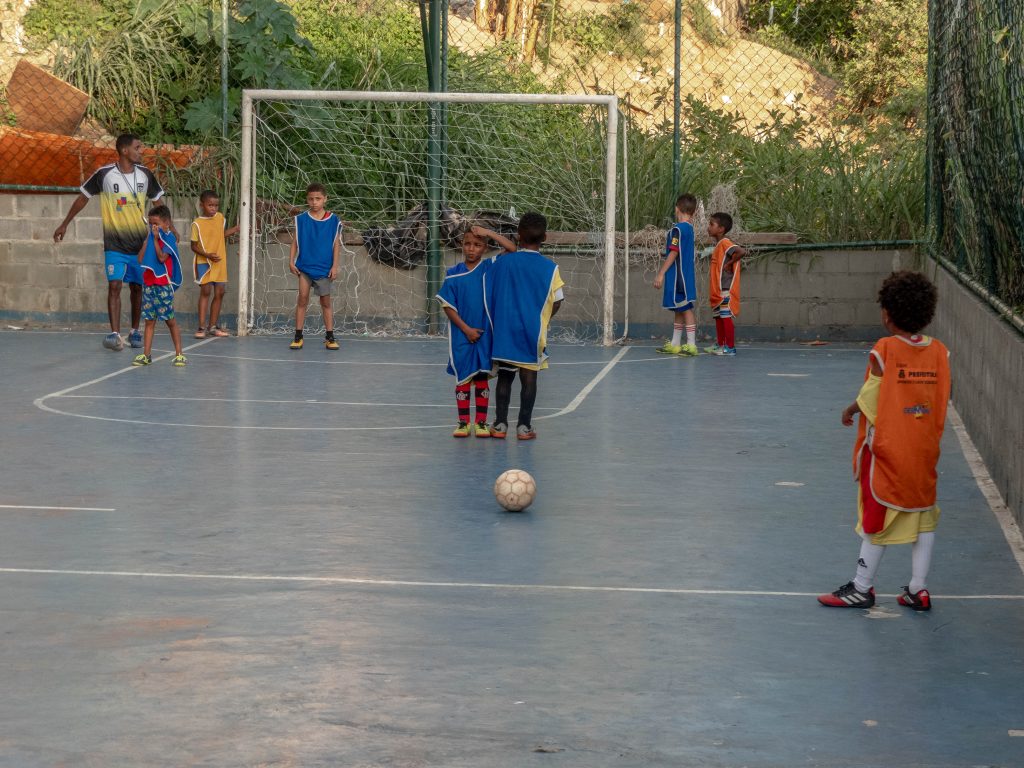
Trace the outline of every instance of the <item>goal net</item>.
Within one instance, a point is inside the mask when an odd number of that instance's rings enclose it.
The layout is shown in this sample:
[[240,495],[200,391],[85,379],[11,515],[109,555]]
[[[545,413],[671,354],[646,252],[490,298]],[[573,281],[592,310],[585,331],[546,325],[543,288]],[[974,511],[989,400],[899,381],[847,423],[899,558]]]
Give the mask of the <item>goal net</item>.
[[[544,253],[558,263],[565,285],[566,302],[551,324],[551,341],[612,341],[615,333],[614,320],[617,102],[614,96],[581,97],[533,94],[447,94],[364,92],[248,91],[243,94],[241,248],[239,325],[241,333],[279,333],[293,330],[297,280],[290,272],[289,252],[294,233],[294,216],[305,209],[306,187],[315,181],[327,187],[328,208],[344,221],[340,273],[333,286],[334,325],[339,332],[396,336],[444,332],[444,317],[434,297],[447,268],[461,261],[461,234],[476,223],[505,235],[514,235],[519,215],[535,210],[547,216],[549,235]],[[316,298],[311,301],[305,329],[314,333],[322,319]]]

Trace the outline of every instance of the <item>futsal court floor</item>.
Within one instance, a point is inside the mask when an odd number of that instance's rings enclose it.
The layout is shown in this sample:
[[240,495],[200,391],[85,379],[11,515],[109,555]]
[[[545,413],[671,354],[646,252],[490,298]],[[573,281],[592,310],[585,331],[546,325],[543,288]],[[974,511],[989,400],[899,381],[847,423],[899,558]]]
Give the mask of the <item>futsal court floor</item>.
[[[540,375],[535,442],[451,439],[455,412],[444,341],[348,339],[332,354],[313,336],[299,353],[283,337],[186,341],[187,368],[172,367],[168,337],[158,334],[153,366],[133,370],[130,351],[105,352],[99,333],[0,332],[2,461],[0,465],[0,766],[351,766],[845,768],[1024,767],[1024,558],[1014,528],[1004,533],[983,472],[953,412],[943,442],[939,496],[943,510],[931,576],[934,610],[918,615],[894,603],[910,571],[910,547],[892,547],[882,563],[873,610],[824,609],[814,597],[851,579],[857,555],[850,455],[854,433],[839,423],[863,376],[867,346],[742,345],[736,358],[665,359],[646,347],[553,346],[551,368]],[[508,468],[527,469],[540,487],[535,505],[519,515],[498,509],[490,491],[497,474]]]

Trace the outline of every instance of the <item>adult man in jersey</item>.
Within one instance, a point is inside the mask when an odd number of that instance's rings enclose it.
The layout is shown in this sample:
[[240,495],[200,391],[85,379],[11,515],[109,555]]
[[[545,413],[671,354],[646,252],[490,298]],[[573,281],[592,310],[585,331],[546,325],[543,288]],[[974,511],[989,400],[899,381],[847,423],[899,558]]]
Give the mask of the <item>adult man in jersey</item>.
[[66,217],[53,234],[54,241],[59,244],[64,238],[68,225],[95,194],[100,196],[106,276],[108,283],[107,306],[111,332],[103,341],[103,346],[114,351],[122,350],[124,343],[120,333],[122,283],[128,283],[131,309],[131,332],[128,338],[131,348],[143,347],[143,337],[139,330],[143,282],[141,269],[138,263],[138,254],[146,240],[148,231],[146,200],[156,201],[163,196],[164,191],[152,172],[141,164],[142,141],[134,135],[124,134],[116,139],[117,162],[98,168],[82,186]]

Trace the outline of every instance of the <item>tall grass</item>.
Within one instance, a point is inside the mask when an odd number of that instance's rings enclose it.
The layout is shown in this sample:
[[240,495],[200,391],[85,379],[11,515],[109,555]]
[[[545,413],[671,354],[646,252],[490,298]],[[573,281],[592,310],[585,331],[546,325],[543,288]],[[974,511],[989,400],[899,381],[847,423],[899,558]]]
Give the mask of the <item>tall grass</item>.
[[706,199],[716,185],[734,185],[744,224],[749,231],[792,231],[807,243],[916,238],[924,225],[924,144],[921,138],[906,136],[879,141],[879,137],[843,138],[834,134],[816,135],[797,117],[780,115],[752,136],[743,133],[737,117],[692,100],[687,105],[681,160],[681,189],[671,190],[672,158],[670,135],[634,132],[629,136],[631,223],[664,226],[677,194],[686,190]]

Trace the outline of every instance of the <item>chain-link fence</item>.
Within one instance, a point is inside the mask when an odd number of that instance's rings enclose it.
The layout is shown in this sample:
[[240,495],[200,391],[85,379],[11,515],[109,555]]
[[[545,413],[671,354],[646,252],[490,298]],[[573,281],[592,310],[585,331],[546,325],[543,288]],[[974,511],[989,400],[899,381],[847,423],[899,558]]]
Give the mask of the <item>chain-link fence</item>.
[[1024,102],[1024,3],[995,0],[967,0],[957,3],[931,2],[932,74],[929,98],[929,210],[933,227],[931,234],[935,250],[1019,313],[1024,312]]
[[[11,77],[0,97],[0,190],[75,188],[97,163],[110,160],[113,135],[131,130],[160,151],[168,185],[184,196],[215,185],[231,200],[239,92],[244,87],[376,90],[427,90],[424,56],[425,17],[431,6],[443,9],[444,88],[452,91],[614,93],[620,97],[626,124],[631,229],[665,226],[676,194],[689,190],[705,201],[734,200],[734,216],[748,232],[789,232],[806,243],[891,242],[921,237],[925,215],[924,148],[928,42],[928,0],[326,0],[228,2],[229,25],[223,26],[218,0],[167,0],[128,7],[114,0],[36,0],[16,23],[20,50],[46,72]],[[948,31],[936,43],[951,51],[963,40],[1019,67],[1019,24],[1009,17],[985,27],[955,21],[954,14],[983,14],[981,0],[935,11]],[[229,137],[221,138],[222,85],[228,88]],[[995,144],[1011,134],[1003,124],[987,136]],[[963,74],[966,99],[978,98],[979,89]],[[221,70],[221,42],[227,40],[228,66]],[[516,141],[514,127],[494,141]],[[171,158],[165,144],[185,150]],[[967,65],[967,50],[953,52]]]

